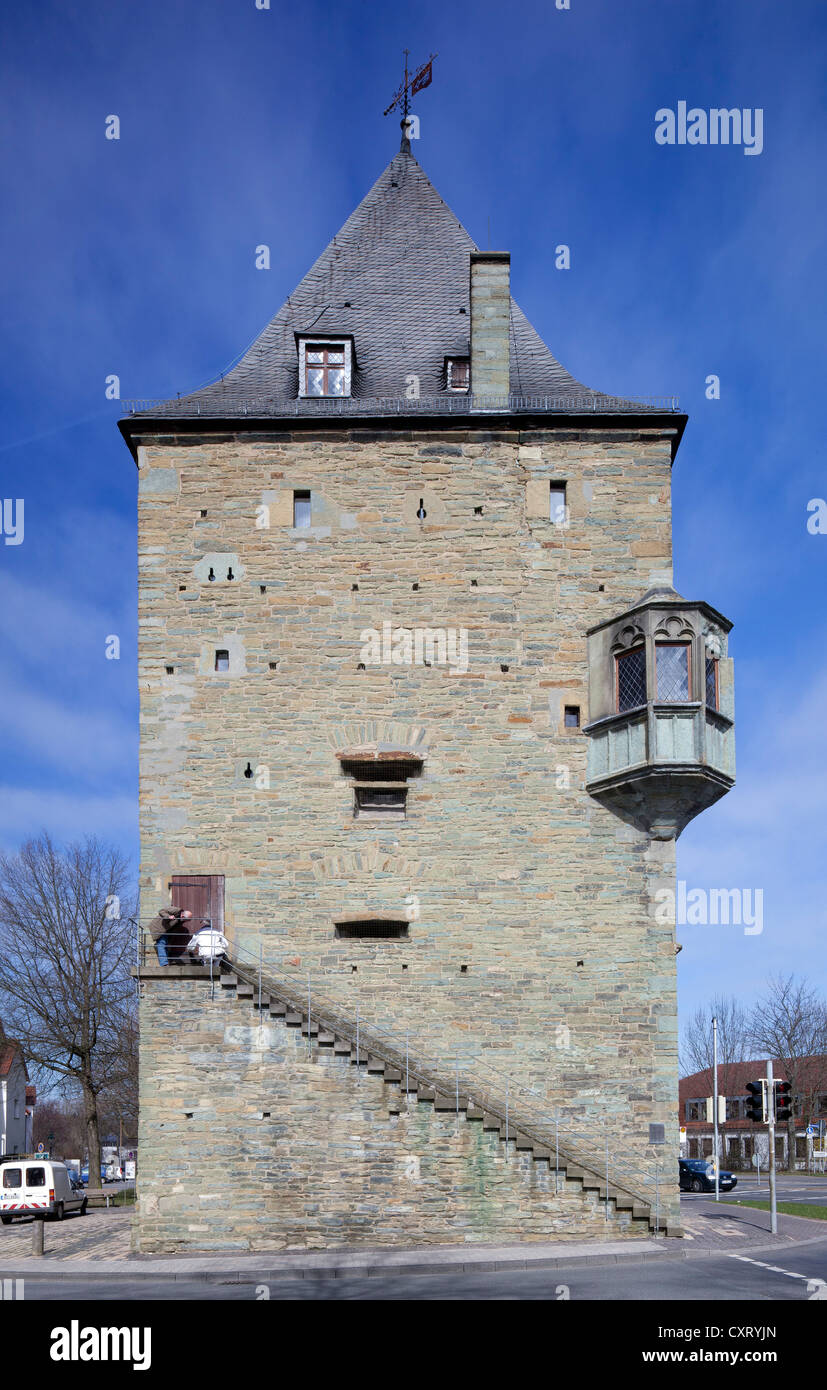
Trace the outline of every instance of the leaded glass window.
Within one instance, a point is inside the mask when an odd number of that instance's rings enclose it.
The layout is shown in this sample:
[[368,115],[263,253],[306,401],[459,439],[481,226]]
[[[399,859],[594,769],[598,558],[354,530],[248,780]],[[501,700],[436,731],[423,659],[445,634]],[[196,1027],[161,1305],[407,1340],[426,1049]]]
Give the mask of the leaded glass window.
[[716,658],[707,656],[705,666],[706,703],[707,707],[714,710],[718,710],[718,662]]
[[657,699],[666,703],[686,702],[690,699],[689,682],[689,643],[656,643],[656,662]]
[[616,657],[617,708],[619,712],[634,708],[647,702],[645,648],[641,645]]
[[306,395],[320,397],[345,395],[345,347],[341,344],[328,346],[322,345],[307,346],[305,354]]

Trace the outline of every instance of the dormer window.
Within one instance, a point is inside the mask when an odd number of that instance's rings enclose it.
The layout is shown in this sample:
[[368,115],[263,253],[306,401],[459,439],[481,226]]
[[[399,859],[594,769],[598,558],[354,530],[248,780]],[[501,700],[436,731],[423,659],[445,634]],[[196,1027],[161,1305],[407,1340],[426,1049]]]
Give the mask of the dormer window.
[[466,357],[448,357],[446,361],[446,378],[448,391],[468,392],[470,387],[470,359]]
[[351,371],[351,343],[347,340],[317,340],[308,338],[299,340],[299,367],[300,395],[305,398],[328,397],[345,397],[350,395]]

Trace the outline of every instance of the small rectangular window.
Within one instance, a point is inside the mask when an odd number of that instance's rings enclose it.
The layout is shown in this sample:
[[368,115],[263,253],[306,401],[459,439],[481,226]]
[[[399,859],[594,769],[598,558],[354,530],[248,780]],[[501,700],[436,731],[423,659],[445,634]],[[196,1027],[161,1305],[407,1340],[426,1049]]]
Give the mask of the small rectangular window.
[[622,712],[645,704],[647,699],[645,648],[641,645],[616,657],[616,691],[618,712]]
[[16,1189],[22,1186],[22,1168],[8,1168],[4,1171],[3,1178],[3,1187],[6,1189]]
[[551,482],[549,493],[549,514],[550,520],[559,526],[565,526],[567,522],[566,495],[566,482]]
[[380,783],[372,786],[356,785],[354,812],[357,818],[364,816],[376,816],[404,818],[406,804],[407,784],[390,787]]
[[215,671],[229,671],[229,650],[217,649],[215,653]]
[[41,1188],[46,1186],[46,1170],[42,1167],[29,1167],[26,1171],[26,1188]]
[[470,384],[470,358],[446,358],[446,366],[447,386],[450,391],[468,392]]
[[570,728],[580,728],[580,707],[566,705],[564,711],[564,726]]
[[705,668],[706,703],[708,708],[718,711],[718,659],[707,656]]
[[293,528],[309,528],[311,524],[311,492],[302,490],[294,490],[293,497]]
[[305,351],[305,395],[310,396],[327,397],[344,396],[346,379],[345,364],[345,343],[337,344],[308,344]]
[[409,925],[407,921],[393,921],[381,919],[365,919],[367,920],[336,923],[335,930],[336,936],[340,938],[357,939],[382,939],[407,938],[409,934]]
[[687,702],[690,698],[690,664],[688,643],[656,643],[656,665],[657,697],[659,701],[670,703]]

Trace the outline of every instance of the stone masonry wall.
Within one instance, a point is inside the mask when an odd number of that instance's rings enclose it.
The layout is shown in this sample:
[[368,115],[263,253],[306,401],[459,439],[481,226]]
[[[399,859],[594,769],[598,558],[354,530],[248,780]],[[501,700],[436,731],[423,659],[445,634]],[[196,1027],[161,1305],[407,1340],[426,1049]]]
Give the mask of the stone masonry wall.
[[577,1233],[581,1239],[648,1234],[647,1224],[623,1213],[608,1220],[597,1195],[559,1176],[556,1196],[554,1166],[509,1150],[479,1123],[435,1112],[430,1104],[405,1099],[398,1088],[307,1042],[296,1030],[274,1021],[259,1027],[258,1014],[219,986],[210,1001],[208,982],[151,980],[144,984],[139,1202],[133,1227],[133,1247],[141,1253],[171,1252],[183,1247],[207,1250],[277,1250],[437,1243],[541,1241]]
[[[655,920],[652,896],[674,877],[674,845],[648,841],[585,794],[586,737],[564,723],[564,706],[577,705],[588,723],[585,630],[671,578],[669,440],[657,432],[501,432],[435,435],[358,431],[218,440],[157,440],[140,451],[140,612],[142,920],[154,915],[174,872],[225,874],[227,927],[237,946],[326,999],[372,1026],[408,1040],[412,1055],[492,1089],[506,1086],[533,1115],[559,1113],[561,1127],[600,1154],[607,1134],[617,1163],[651,1177],[659,1152],[648,1144],[650,1122],[666,1125],[666,1155],[676,1154],[677,1026],[673,927]],[[405,821],[353,820],[353,791],[335,753],[373,739],[425,753],[423,775],[410,781]],[[367,634],[385,624],[466,631],[467,668],[365,662]],[[336,917],[360,912],[408,916],[409,940],[367,942],[336,939]],[[537,503],[550,481],[566,481],[571,524],[557,527]],[[292,530],[292,489],[312,492],[312,528]],[[155,1056],[152,1017],[143,1019],[144,1048]],[[218,649],[230,652],[230,671],[213,670]],[[677,1222],[677,1192],[672,1190],[670,1220]]]

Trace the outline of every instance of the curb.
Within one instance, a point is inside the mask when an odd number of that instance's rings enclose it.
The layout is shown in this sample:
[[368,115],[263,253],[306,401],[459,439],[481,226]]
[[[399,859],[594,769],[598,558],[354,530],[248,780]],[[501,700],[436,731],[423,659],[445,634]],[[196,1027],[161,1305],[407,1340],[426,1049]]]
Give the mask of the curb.
[[173,1259],[163,1264],[158,1261],[123,1259],[118,1260],[27,1258],[0,1267],[0,1278],[62,1276],[90,1282],[109,1281],[114,1277],[147,1280],[229,1283],[273,1282],[291,1279],[387,1278],[397,1276],[431,1275],[450,1272],[460,1275],[509,1271],[549,1270],[604,1265],[638,1264],[661,1260],[705,1259],[771,1253],[779,1258],[785,1249],[827,1242],[827,1228],[824,1233],[797,1241],[755,1242],[733,1242],[732,1247],[675,1241],[675,1245],[651,1241],[642,1242],[639,1248],[584,1251],[582,1246],[551,1255],[545,1252],[533,1256],[523,1248],[516,1248],[513,1256],[498,1252],[495,1258],[481,1250],[479,1259],[453,1247],[446,1258],[400,1259],[377,1263],[374,1255],[363,1260],[353,1255],[313,1262],[281,1263],[221,1264],[205,1258],[182,1261]]

